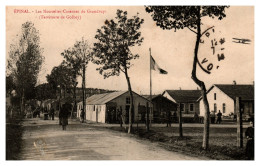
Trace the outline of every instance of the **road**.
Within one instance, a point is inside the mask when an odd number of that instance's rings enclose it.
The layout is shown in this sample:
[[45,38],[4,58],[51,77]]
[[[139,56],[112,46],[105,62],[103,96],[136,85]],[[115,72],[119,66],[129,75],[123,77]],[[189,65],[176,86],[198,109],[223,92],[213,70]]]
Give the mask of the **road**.
[[140,140],[133,137],[130,137],[125,133],[118,132],[103,128],[98,128],[87,123],[82,124],[77,121],[70,121],[66,131],[63,131],[59,125],[57,120],[44,120],[37,118],[33,119],[26,119],[23,124],[24,130],[22,147],[22,151],[20,157],[23,160],[200,160],[204,158],[191,157],[174,152],[170,152],[157,146],[156,143],[152,143],[147,140]]

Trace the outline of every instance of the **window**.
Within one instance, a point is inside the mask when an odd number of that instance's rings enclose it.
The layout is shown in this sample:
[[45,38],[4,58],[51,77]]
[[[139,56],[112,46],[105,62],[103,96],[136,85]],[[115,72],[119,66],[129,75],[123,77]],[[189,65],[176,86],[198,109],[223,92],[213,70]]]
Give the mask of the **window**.
[[184,109],[184,104],[180,104],[180,109],[183,113]]
[[217,105],[218,104],[214,103],[214,111],[216,114],[217,110]]
[[216,100],[216,93],[214,93],[214,100]]
[[189,107],[189,111],[192,111],[190,112],[194,111],[194,104],[190,104]]
[[126,104],[130,104],[130,97],[126,97]]
[[227,112],[226,111],[226,105],[227,104],[223,103],[223,113]]

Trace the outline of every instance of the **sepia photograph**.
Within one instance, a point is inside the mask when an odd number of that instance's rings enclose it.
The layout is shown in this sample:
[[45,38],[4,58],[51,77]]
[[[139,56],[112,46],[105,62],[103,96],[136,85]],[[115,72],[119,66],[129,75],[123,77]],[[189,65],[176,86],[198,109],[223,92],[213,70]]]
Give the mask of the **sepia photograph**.
[[30,160],[82,160],[86,161],[107,160],[169,160],[182,160],[210,161],[215,160],[234,161],[255,161],[255,58],[255,6],[217,5],[161,5],[117,6],[32,6],[26,5],[20,6],[6,5],[5,10],[5,117],[5,161]]

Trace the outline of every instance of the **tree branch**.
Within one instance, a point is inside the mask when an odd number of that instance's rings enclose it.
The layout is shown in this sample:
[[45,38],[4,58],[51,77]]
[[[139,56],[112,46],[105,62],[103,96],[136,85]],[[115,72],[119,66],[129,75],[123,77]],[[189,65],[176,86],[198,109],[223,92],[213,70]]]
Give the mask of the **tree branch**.
[[119,66],[120,72],[121,70],[124,74],[126,72]]

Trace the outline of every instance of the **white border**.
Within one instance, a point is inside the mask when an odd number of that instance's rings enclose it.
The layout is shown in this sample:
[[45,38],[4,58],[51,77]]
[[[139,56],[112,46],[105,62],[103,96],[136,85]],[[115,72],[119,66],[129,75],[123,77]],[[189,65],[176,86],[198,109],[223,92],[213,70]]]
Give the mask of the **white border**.
[[[24,165],[29,166],[54,164],[73,165],[71,164],[88,165],[103,165],[101,166],[110,165],[134,165],[138,164],[143,165],[156,165],[160,164],[167,165],[203,165],[218,166],[223,164],[234,164],[238,166],[247,164],[252,165],[257,165],[259,158],[259,148],[257,140],[256,143],[256,150],[257,150],[254,162],[242,161],[233,161],[229,163],[226,161],[207,161],[209,162],[201,161],[200,162],[194,161],[128,161],[70,161],[66,162],[52,161],[5,161],[5,95],[5,58],[6,54],[5,39],[5,6],[131,6],[148,4],[151,5],[206,5],[227,5],[250,6],[255,6],[255,46],[259,46],[259,29],[260,31],[259,22],[259,16],[260,8],[257,0],[207,0],[209,1],[203,0],[133,0],[129,1],[123,0],[96,0],[92,1],[82,0],[1,0],[0,5],[0,35],[2,39],[0,42],[1,58],[0,63],[1,87],[0,104],[1,112],[0,121],[1,125],[0,130],[1,131],[0,144],[1,149],[0,154],[0,165]],[[255,105],[255,111],[256,119],[259,119],[259,115],[258,111],[260,111],[258,102],[259,96],[258,98],[259,90],[258,86],[259,78],[258,73],[260,65],[256,65],[259,63],[259,48],[255,47],[255,91],[256,100]],[[259,126],[257,120],[256,122],[256,128],[260,127]],[[255,141],[260,134],[257,133]]]

